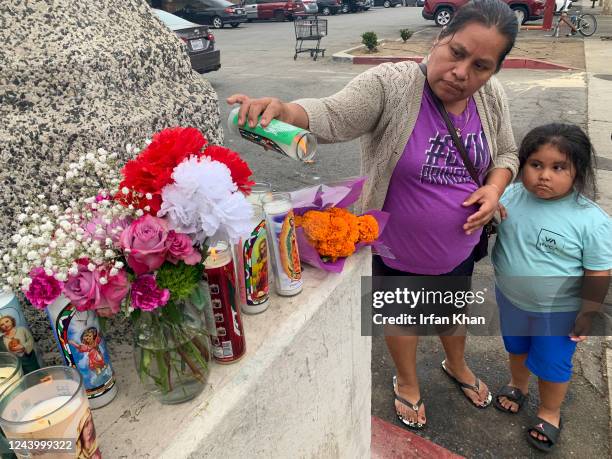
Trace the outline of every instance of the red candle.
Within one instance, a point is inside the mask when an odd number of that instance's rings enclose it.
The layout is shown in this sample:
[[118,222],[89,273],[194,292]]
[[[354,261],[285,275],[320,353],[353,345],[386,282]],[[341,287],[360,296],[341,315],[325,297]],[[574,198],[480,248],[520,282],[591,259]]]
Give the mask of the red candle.
[[236,300],[237,296],[236,292],[237,286],[233,262],[229,245],[224,242],[220,242],[209,249],[209,254],[204,263],[206,276],[208,280],[212,303],[212,310],[215,322],[217,336],[212,336],[213,354],[216,361],[223,364],[235,362],[243,356],[246,350],[246,344],[238,305]]

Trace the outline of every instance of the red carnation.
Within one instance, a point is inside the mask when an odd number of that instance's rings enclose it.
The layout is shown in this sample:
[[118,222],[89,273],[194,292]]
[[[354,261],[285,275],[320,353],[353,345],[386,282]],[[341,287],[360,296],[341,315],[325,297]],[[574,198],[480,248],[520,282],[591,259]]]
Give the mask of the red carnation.
[[229,168],[233,182],[236,184],[239,190],[246,194],[250,193],[251,187],[254,183],[253,181],[249,180],[252,173],[251,169],[245,161],[240,158],[239,154],[227,148],[218,146],[208,146],[204,151],[204,155],[209,156],[212,160],[220,162],[224,164]]
[[[131,204],[142,209],[149,205],[151,215],[156,215],[161,205],[161,191],[164,186],[173,183],[172,174],[175,167],[186,159],[193,155],[200,157],[203,155],[202,149],[208,143],[198,129],[190,127],[176,127],[162,130],[154,135],[151,143],[134,159],[127,162],[121,172],[124,178],[120,185],[121,189],[126,187],[131,191],[128,196],[119,194],[118,198],[125,205]],[[151,201],[143,197],[138,198],[135,193],[143,195],[149,193],[154,197]]]

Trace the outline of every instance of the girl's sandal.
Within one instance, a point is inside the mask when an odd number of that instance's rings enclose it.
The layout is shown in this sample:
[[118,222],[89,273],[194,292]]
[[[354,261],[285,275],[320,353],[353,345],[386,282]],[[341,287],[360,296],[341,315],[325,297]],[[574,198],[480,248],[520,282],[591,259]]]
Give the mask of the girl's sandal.
[[426,424],[418,422],[418,413],[420,408],[423,403],[422,397],[416,403],[412,403],[406,400],[399,395],[397,385],[397,378],[395,375],[393,378],[393,388],[395,399],[396,400],[405,406],[411,409],[415,412],[417,420],[413,421],[404,418],[399,411],[396,411],[396,414],[399,420],[405,425],[411,429],[420,430],[424,428]]
[[[495,395],[494,400],[494,404],[495,408],[501,411],[511,414],[517,414],[521,409],[524,403],[528,399],[528,394],[524,394],[520,389],[507,385],[499,390]],[[499,399],[501,397],[505,397],[509,401],[517,404],[518,406],[517,410],[513,411],[509,408],[503,406]]]
[[[534,425],[527,430],[527,439],[529,444],[540,451],[546,452],[550,452],[558,440],[562,426],[562,422],[560,418],[558,428],[546,421],[538,417],[537,418],[537,424]],[[547,440],[540,440],[530,435],[533,431],[547,438]]]
[[463,389],[467,389],[479,394],[480,388],[480,381],[477,377],[473,385],[466,383],[460,381],[450,373],[446,367],[445,360],[441,362],[441,367],[444,372],[452,381],[456,383],[464,396],[469,400],[471,404],[477,408],[482,409],[487,408],[491,403],[493,398],[491,393],[489,390],[486,399],[482,404],[475,403],[467,394]]

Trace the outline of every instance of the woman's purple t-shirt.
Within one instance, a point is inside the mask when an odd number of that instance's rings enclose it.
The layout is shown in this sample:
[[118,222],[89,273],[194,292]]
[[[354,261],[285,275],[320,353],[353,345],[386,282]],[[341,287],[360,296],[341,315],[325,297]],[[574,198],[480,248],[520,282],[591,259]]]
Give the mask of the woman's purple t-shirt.
[[[478,206],[463,207],[462,204],[477,188],[454,145],[444,121],[434,103],[430,90],[426,88],[423,94],[420,110],[415,126],[402,155],[393,172],[383,209],[390,213],[390,219],[382,235],[382,241],[391,251],[395,259],[382,257],[384,263],[391,268],[412,273],[429,275],[449,273],[468,257],[479,240],[481,231],[466,235],[462,227],[469,216],[478,210]],[[461,138],[482,182],[490,161],[490,153],[474,99],[470,98],[466,110],[460,115],[449,114],[454,126],[460,129]]]

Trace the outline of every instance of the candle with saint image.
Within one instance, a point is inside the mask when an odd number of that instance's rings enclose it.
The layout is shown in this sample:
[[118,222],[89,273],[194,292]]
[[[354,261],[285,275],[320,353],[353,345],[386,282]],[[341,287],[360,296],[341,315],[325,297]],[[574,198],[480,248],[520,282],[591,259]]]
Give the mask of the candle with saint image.
[[246,351],[246,346],[236,294],[237,286],[234,265],[229,244],[225,242],[219,242],[209,249],[208,255],[204,263],[205,271],[209,286],[216,333],[212,338],[214,358],[219,363],[231,363],[240,359]]
[[22,375],[22,369],[20,361],[17,357],[10,353],[6,352],[0,352],[0,393],[7,387],[19,379]]
[[286,296],[296,295],[302,291],[301,265],[299,255],[295,231],[294,217],[291,200],[289,193],[269,193],[262,197],[263,209],[266,217],[269,234],[268,239],[274,262],[274,274],[276,290],[279,295]]
[[[70,367],[56,366],[37,370],[23,377],[4,390],[0,397],[0,423],[8,440],[18,443],[32,441],[30,445],[38,441],[41,446],[35,456],[45,458],[102,458],[97,442],[93,419],[85,393],[82,378],[77,371]],[[35,451],[17,450],[17,457],[28,457]],[[52,448],[42,446],[51,440],[55,440]]]

